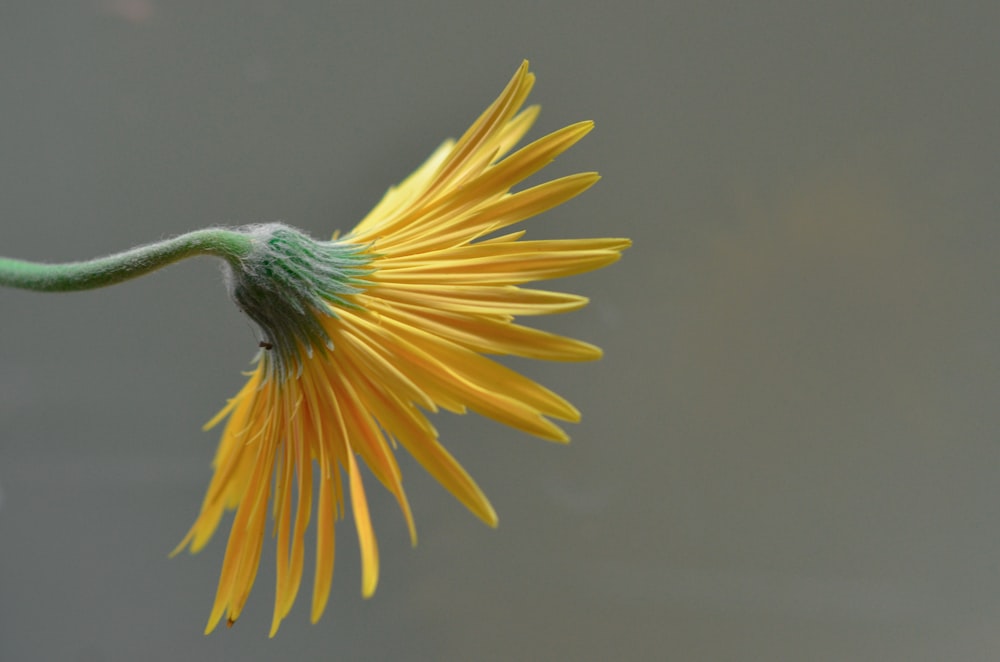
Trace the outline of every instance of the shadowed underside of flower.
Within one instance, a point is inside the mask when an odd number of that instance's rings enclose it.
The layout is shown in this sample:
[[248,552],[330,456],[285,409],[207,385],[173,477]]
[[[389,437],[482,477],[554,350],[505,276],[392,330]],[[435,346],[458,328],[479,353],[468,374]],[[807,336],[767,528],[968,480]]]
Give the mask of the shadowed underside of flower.
[[[277,547],[276,595],[271,636],[291,609],[303,577],[305,533],[313,518],[317,526],[312,605],[313,623],[321,616],[327,602],[333,573],[335,521],[343,517],[348,492],[361,548],[363,596],[371,596],[378,581],[378,554],[357,459],[397,498],[415,545],[417,535],[394,452],[400,444],[451,493],[487,524],[496,526],[497,516],[479,487],[442,446],[425,414],[443,409],[457,413],[473,411],[542,438],[565,443],[569,438],[551,419],[578,422],[579,412],[561,397],[485,355],[508,355],[559,361],[594,360],[601,356],[594,345],[515,324],[514,317],[566,312],[586,305],[584,297],[520,287],[524,283],[581,273],[614,263],[630,242],[624,239],[522,240],[523,231],[503,232],[506,228],[579,195],[599,179],[596,173],[575,174],[514,193],[509,189],[536,172],[590,131],[590,121],[571,125],[510,153],[537,117],[538,107],[521,109],[534,81],[525,61],[500,96],[457,142],[447,141],[405,181],[390,190],[366,218],[343,239],[316,243],[331,254],[330,273],[347,274],[335,295],[319,291],[323,303],[312,308],[305,296],[309,330],[286,329],[299,312],[277,318],[268,311],[267,294],[242,297],[259,308],[248,310],[274,344],[273,351],[262,351],[246,385],[206,427],[227,419],[213,464],[215,473],[196,522],[178,549],[200,550],[211,537],[226,510],[236,509],[214,605],[206,631],[212,631],[224,614],[231,625],[243,609],[257,573],[269,509],[272,513]],[[335,261],[345,255],[346,270]]]

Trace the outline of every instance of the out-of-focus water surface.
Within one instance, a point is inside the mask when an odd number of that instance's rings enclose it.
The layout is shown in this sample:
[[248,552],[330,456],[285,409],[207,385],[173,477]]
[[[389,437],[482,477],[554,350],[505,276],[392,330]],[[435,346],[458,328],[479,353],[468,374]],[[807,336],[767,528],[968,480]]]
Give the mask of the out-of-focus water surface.
[[481,525],[408,459],[402,465],[421,540],[413,550],[392,499],[368,480],[383,564],[379,591],[364,601],[350,520],[341,530],[331,604],[319,625],[308,624],[308,585],[275,640],[267,640],[274,580],[270,544],[244,618],[231,630],[202,636],[225,546],[222,534],[200,555],[166,559],[198,511],[217,435],[199,429],[238,387],[257,343],[253,331],[227,300],[216,263],[198,259],[108,290],[65,295],[0,292],[0,660],[334,659],[483,660],[988,660],[1000,658],[1000,267],[997,3],[798,3],[600,2],[413,3],[80,1],[45,3],[16,0],[0,6],[0,254],[44,261],[83,259],[207,225],[282,220],[321,236],[348,228],[445,137],[460,134],[526,56],[540,78],[533,97],[544,109],[534,136],[580,119],[596,119],[597,130],[552,167],[552,176],[597,168],[605,179],[583,197],[530,223],[532,237],[630,236],[636,244],[614,268],[554,284],[592,297],[591,307],[538,324],[600,344],[606,359],[593,365],[516,365],[566,396],[585,413],[569,447],[549,445],[473,416],[436,416],[443,441],[479,480],[501,514],[498,531]]

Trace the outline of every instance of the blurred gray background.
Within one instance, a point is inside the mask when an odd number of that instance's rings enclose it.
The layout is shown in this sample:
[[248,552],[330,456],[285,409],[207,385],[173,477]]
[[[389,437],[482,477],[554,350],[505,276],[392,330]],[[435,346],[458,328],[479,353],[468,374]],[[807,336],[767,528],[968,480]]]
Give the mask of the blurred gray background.
[[87,1],[0,4],[0,255],[51,261],[84,259],[208,225],[283,220],[321,237],[350,227],[444,138],[457,135],[498,93],[523,57],[532,61],[542,113],[535,137],[575,120],[595,119],[598,129],[545,173],[548,177],[597,168],[605,179],[585,196],[528,224],[532,237],[631,236],[636,246],[613,268],[553,285],[593,297],[588,309],[538,324],[600,344],[606,359],[587,365],[514,364],[572,400],[585,414],[568,448],[544,443],[477,417],[436,416],[444,442],[481,483],[501,515],[498,531],[481,525],[405,456],[402,464],[421,539],[413,550],[392,498],[368,481],[383,563],[379,592],[363,601],[352,523],[341,526],[331,604],[319,625],[308,624],[308,586],[273,642],[266,639],[274,594],[271,544],[245,614],[234,629],[203,637],[229,525],[201,555],[167,559],[199,508],[218,434],[199,429],[240,385],[256,344],[254,332],[227,300],[217,263],[201,258],[111,289],[68,295],[0,292],[0,660],[910,660],[1000,659],[1000,287],[999,4],[983,3],[599,2],[412,3]]

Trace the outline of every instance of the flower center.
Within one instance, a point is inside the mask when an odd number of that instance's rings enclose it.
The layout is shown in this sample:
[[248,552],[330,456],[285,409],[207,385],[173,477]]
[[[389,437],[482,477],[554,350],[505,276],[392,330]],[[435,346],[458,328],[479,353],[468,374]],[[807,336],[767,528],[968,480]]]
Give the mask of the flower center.
[[317,351],[322,353],[333,349],[333,344],[321,321],[321,317],[336,317],[335,307],[357,307],[348,297],[361,291],[366,284],[364,276],[370,272],[371,256],[365,253],[365,246],[333,241],[318,241],[280,222],[243,228],[253,241],[253,248],[248,255],[237,263],[229,263],[227,283],[231,296],[238,306],[259,326],[264,337],[261,345],[272,358],[269,362],[281,377],[288,377],[301,368],[303,358]]

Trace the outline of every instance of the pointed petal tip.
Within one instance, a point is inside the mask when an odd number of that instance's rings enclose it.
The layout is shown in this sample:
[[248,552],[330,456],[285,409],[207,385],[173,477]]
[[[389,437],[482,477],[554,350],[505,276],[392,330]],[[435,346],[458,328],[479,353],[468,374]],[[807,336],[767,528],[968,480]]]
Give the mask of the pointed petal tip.
[[[214,606],[206,625],[204,632],[205,636],[214,631],[223,615],[226,605],[221,602],[217,602]],[[227,617],[227,628],[232,626],[236,619],[231,617]]]
[[[595,122],[592,120],[583,120],[569,125],[560,131],[565,131],[567,135],[571,136],[572,140],[571,145],[581,139],[595,128]],[[559,133],[558,131],[554,133]]]
[[[571,441],[569,435],[560,427],[556,425],[549,420],[543,418],[548,428],[543,432],[541,431],[531,432],[536,436],[547,441],[563,444],[567,444]],[[577,423],[580,419],[579,411],[572,407],[571,410],[560,414],[557,419],[573,423]]]
[[168,554],[168,558],[172,559],[178,555],[187,545],[187,538],[180,543]]
[[617,237],[601,238],[601,249],[618,253],[628,249],[632,246],[632,241],[627,238]]
[[409,532],[411,547],[415,548],[418,544],[418,540],[417,533],[415,527],[411,525],[409,528]]
[[[567,360],[584,362],[600,360],[603,356],[603,350],[598,346],[582,341],[576,341],[574,345],[574,352],[572,356],[567,357]],[[573,417],[565,419],[574,422],[579,422],[579,411],[573,408]]]
[[211,536],[199,535],[193,527],[186,535],[182,541],[168,554],[168,558],[173,558],[180,554],[186,548],[192,555],[198,553],[208,542]]

